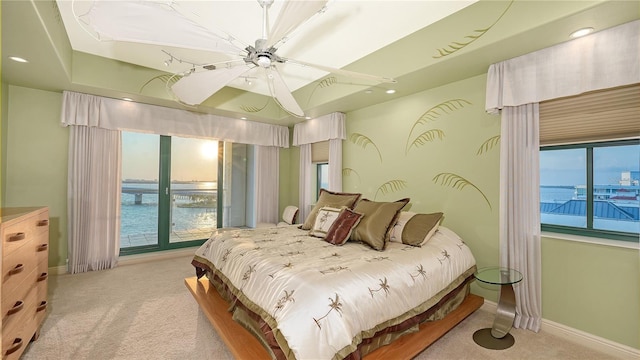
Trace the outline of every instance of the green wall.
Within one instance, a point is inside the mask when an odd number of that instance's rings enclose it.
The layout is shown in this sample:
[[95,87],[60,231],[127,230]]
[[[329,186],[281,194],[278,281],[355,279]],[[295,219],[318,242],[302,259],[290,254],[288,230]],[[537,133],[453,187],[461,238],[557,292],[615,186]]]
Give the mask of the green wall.
[[[484,113],[485,76],[479,76],[352,112],[347,114],[347,135],[351,138],[344,141],[343,162],[344,172],[344,191],[361,191],[365,197],[382,201],[390,201],[405,197],[411,197],[411,210],[419,212],[443,211],[445,215],[444,225],[459,233],[475,254],[479,267],[498,264],[499,168],[499,146],[484,142],[499,134],[499,118]],[[638,349],[639,298],[640,275],[638,250],[627,249],[546,238],[542,240],[543,318]],[[64,266],[67,254],[66,207],[66,190],[68,131],[60,125],[61,94],[13,86],[3,86],[2,206],[23,206],[48,205],[52,214],[50,266]],[[298,203],[299,150],[295,147],[281,150],[281,207]],[[497,290],[473,285],[472,291],[493,301],[497,301]],[[428,132],[435,134],[429,142],[425,134],[423,144],[406,150],[407,143]],[[432,117],[428,122],[416,126],[410,137],[411,126],[426,113]],[[445,175],[467,185],[461,188],[448,185]]]
[[640,345],[640,260],[638,250],[543,237],[542,242],[542,251],[543,317],[550,320],[638,349]]
[[[406,197],[411,197],[411,211],[422,212],[442,211],[445,215],[444,225],[456,231],[473,251],[479,267],[499,264],[499,145],[496,141],[500,131],[500,117],[487,115],[484,110],[486,76],[482,75],[347,113],[347,139],[343,144],[343,190],[363,193],[364,197],[381,201],[391,201]],[[542,238],[542,274],[543,318],[634,348],[639,349],[640,270],[638,250],[548,238]],[[479,286],[476,281],[472,288],[473,292],[493,301],[497,301],[497,289]],[[420,137],[413,147],[407,147]]]
[[9,85],[7,90],[7,111],[6,128],[3,120],[3,140],[4,144],[3,167],[4,192],[2,196],[2,205],[8,207],[37,206],[48,206],[50,213],[50,240],[49,267],[65,265],[67,257],[66,198],[67,182],[68,130],[61,126],[60,119],[62,99],[62,94]]

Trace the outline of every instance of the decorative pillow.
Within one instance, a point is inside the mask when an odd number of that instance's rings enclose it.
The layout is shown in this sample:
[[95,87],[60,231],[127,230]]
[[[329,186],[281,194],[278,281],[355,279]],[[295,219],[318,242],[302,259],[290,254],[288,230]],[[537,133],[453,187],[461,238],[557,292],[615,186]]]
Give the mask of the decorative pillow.
[[408,220],[402,232],[402,243],[415,246],[422,246],[430,239],[437,230],[443,218],[443,213],[439,212],[438,213],[424,214],[416,214]]
[[398,217],[397,221],[393,227],[390,234],[390,242],[397,242],[402,243],[402,232],[408,220],[416,214],[415,212],[401,211]]
[[351,235],[353,230],[361,220],[363,216],[363,214],[358,213],[348,208],[343,208],[337,218],[331,226],[324,240],[335,245],[344,245]]
[[384,250],[390,235],[389,233],[394,225],[401,210],[410,200],[408,197],[394,202],[377,202],[364,199],[359,202],[354,209],[354,211],[363,214],[363,218],[354,230],[350,238],[351,240],[364,242],[376,250]]
[[302,225],[301,229],[306,230],[310,230],[314,224],[319,210],[323,207],[327,206],[336,208],[340,208],[344,206],[353,209],[353,207],[362,195],[358,193],[346,193],[332,192],[325,189],[321,189],[317,203],[315,205],[305,220],[304,224]]
[[319,210],[314,224],[312,228],[309,233],[309,235],[324,238],[334,222],[338,217],[340,213],[341,209],[329,207],[324,207]]

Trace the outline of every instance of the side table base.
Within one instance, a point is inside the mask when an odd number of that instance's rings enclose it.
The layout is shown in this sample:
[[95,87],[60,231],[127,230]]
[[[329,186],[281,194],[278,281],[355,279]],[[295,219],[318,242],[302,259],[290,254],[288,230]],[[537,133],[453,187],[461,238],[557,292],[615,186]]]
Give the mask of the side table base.
[[495,350],[501,350],[509,348],[515,343],[515,339],[512,335],[507,333],[503,338],[496,338],[491,335],[492,328],[485,328],[476,331],[473,335],[473,340],[479,345],[485,348]]

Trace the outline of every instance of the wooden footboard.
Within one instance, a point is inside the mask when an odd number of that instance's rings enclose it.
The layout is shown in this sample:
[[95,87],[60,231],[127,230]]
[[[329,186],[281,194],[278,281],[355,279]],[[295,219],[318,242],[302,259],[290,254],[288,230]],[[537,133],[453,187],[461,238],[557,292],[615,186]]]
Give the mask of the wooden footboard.
[[[229,305],[218,293],[205,276],[199,280],[195,277],[185,278],[185,283],[203,311],[219,335],[228,347],[233,356],[237,359],[266,360],[270,359],[268,352],[254,336],[232,319],[232,314],[228,310]],[[421,324],[418,332],[403,336],[391,344],[382,347],[364,357],[365,360],[400,359],[411,359],[437,340],[480,307],[485,302],[483,298],[473,294],[469,294],[462,304],[444,318],[440,320]]]

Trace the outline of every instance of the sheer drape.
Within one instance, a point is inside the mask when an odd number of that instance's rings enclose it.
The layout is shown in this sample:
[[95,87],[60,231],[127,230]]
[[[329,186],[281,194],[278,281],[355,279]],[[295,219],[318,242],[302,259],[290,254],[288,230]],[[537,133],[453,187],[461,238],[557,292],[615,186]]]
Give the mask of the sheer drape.
[[75,273],[113,268],[117,265],[119,249],[121,182],[121,132],[85,126],[72,126],[70,130],[68,173],[68,225],[69,273]]
[[306,219],[311,209],[312,199],[311,193],[312,181],[312,177],[311,148],[311,144],[300,145],[300,160],[299,191],[299,214],[298,218],[302,223]]
[[279,219],[279,148],[272,146],[256,146],[256,219],[257,223],[278,223]]
[[524,276],[522,281],[514,287],[516,298],[516,315],[514,327],[540,331],[542,313],[541,300],[541,250],[539,200],[539,104],[529,104],[516,107],[505,107],[502,111],[501,131],[500,182],[500,265],[520,271]]
[[311,175],[312,165],[311,144],[329,140],[329,190],[336,191],[341,191],[342,187],[342,140],[346,139],[345,113],[333,113],[324,116],[299,123],[294,126],[293,138],[293,145],[300,147],[299,203],[300,212],[298,217],[303,223],[311,209],[312,200],[311,188],[314,182]]
[[330,139],[329,142],[329,152],[328,175],[329,179],[328,184],[329,189],[327,189],[331,191],[342,192],[342,139]]
[[515,326],[538,331],[541,323],[541,260],[539,198],[539,101],[574,95],[589,91],[631,84],[640,82],[640,21],[634,21],[616,27],[532,53],[491,65],[488,72],[486,98],[486,111],[495,114],[502,112],[501,147],[500,257],[502,266],[507,266],[518,270],[524,274],[523,282],[515,287],[517,301]]

